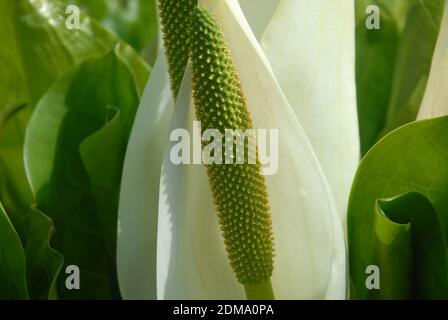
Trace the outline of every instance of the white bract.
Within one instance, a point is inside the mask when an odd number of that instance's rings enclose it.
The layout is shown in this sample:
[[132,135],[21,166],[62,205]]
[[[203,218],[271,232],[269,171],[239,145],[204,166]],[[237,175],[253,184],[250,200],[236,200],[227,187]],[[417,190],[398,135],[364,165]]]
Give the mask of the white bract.
[[321,164],[337,202],[342,221],[345,225],[347,204],[352,181],[360,160],[360,148],[357,111],[355,73],[355,21],[354,2],[350,0],[329,1],[325,0],[304,1],[290,0],[281,0],[261,39],[261,45],[268,58],[277,79],[305,132]]
[[[201,1],[217,18],[235,62],[255,129],[279,129],[279,166],[277,174],[266,177],[272,215],[275,243],[275,260],[272,284],[277,299],[344,299],[346,294],[346,258],[343,229],[337,205],[327,181],[326,173],[332,187],[337,190],[339,206],[345,208],[349,185],[358,160],[358,139],[356,115],[354,71],[354,23],[353,0],[344,0],[337,6],[326,0],[270,0],[257,7],[247,0],[241,1],[248,12],[243,13],[237,0]],[[205,168],[200,165],[173,165],[169,159],[169,131],[183,127],[191,133],[194,117],[191,78],[188,66],[174,109],[171,100],[165,59],[161,53],[153,71],[136,118],[126,155],[121,188],[117,253],[118,275],[122,296],[129,299],[245,299],[244,288],[237,281],[227,259]],[[315,29],[324,18],[329,19],[333,31]],[[320,49],[332,51],[335,55],[319,58]],[[263,50],[254,34],[262,39]],[[331,156],[335,164],[328,162]],[[315,144],[318,158],[313,150]],[[259,15],[252,10],[261,10]]]

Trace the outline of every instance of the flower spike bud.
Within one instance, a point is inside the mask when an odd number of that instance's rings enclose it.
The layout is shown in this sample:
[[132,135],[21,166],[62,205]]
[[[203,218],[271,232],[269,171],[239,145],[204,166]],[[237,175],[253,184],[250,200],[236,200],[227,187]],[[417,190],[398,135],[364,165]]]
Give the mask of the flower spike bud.
[[191,13],[197,4],[197,0],[159,0],[159,13],[162,26],[165,51],[168,63],[171,82],[171,87],[174,99],[177,97],[188,60],[189,40],[188,32],[190,28],[190,19]]
[[[268,195],[265,180],[261,173],[261,167],[258,157],[252,164],[247,161],[251,146],[245,146],[244,164],[207,164],[207,171],[230,264],[239,282],[245,286],[247,296],[251,299],[271,299],[273,295],[270,279],[272,275],[274,262],[274,243]],[[193,12],[191,20],[190,57],[192,66],[193,84],[193,94],[197,117],[201,122],[202,133],[209,129],[217,129],[224,137],[226,130],[243,131],[253,128],[252,122],[234,62],[223,35],[215,19],[203,6],[199,5]],[[238,147],[234,139],[233,151]],[[225,146],[222,154],[226,154]]]

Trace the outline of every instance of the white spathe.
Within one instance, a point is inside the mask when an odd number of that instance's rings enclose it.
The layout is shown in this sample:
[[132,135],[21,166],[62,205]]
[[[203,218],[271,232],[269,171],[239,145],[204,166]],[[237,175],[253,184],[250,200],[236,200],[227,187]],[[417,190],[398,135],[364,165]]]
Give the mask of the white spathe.
[[[237,282],[226,257],[204,166],[174,166],[165,158],[161,180],[159,179],[164,149],[167,154],[168,136],[173,107],[165,58],[161,52],[152,73],[139,109],[130,139],[123,172],[119,212],[117,253],[118,275],[121,293],[124,299],[180,298],[195,299],[232,298],[245,299],[243,287]],[[236,62],[248,103],[256,128],[279,128],[279,170],[277,175],[267,177],[267,185],[270,196],[274,228],[276,253],[273,283],[277,298],[289,299],[344,298],[346,291],[346,259],[342,228],[338,217],[336,205],[319,164],[294,112],[276,81],[270,65],[250,29],[236,0],[203,0],[218,18]],[[263,3],[253,0],[241,0],[252,28],[258,38],[262,35],[280,0],[267,0]],[[171,123],[171,128],[191,128],[194,112],[192,103],[190,75],[187,71]],[[259,14],[254,8],[264,11]],[[159,180],[161,189],[159,202]]]
[[448,115],[448,1],[445,1],[445,5],[444,14],[436,47],[432,62],[431,70],[421,107],[418,116],[418,120]]
[[168,76],[168,69],[164,54],[161,50],[154,66],[136,115],[129,141],[125,158],[121,183],[117,231],[117,271],[121,294],[124,299],[156,299],[156,254],[158,203],[160,174],[163,155],[169,136],[168,130],[173,111],[173,101]]
[[261,45],[272,67],[276,77],[289,102],[293,108],[321,164],[337,202],[342,221],[345,226],[347,204],[352,181],[360,160],[360,143],[358,127],[355,73],[355,13],[353,0],[280,0],[275,13],[266,28],[261,39]]
[[[343,230],[332,194],[316,157],[292,109],[274,77],[273,73],[236,0],[205,1],[218,20],[235,61],[255,128],[279,129],[279,169],[277,174],[266,178],[272,212],[276,254],[272,282],[277,299],[344,299],[346,291],[346,257]],[[199,165],[173,165],[169,159],[170,143],[165,152],[160,185],[158,237],[157,242],[157,294],[159,299],[245,299],[243,287],[237,281],[230,268],[223,245],[213,201],[204,167]],[[191,96],[191,76],[187,71],[175,108],[171,129],[184,128],[191,132],[194,115],[194,108]]]

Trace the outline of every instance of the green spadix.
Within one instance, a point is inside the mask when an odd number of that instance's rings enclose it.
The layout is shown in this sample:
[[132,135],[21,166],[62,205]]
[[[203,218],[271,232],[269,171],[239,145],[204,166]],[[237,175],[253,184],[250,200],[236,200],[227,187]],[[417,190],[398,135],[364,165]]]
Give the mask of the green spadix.
[[[164,44],[169,67],[173,95],[177,97],[189,57],[192,65],[194,96],[197,117],[201,122],[202,134],[208,129],[217,129],[224,137],[227,130],[241,130],[254,129],[233,59],[215,19],[203,6],[197,6],[197,0],[159,0],[160,15],[164,36]],[[207,165],[207,171],[229,260],[239,282],[245,286],[248,299],[274,299],[271,281],[273,268],[274,246],[271,217],[267,190],[264,177],[261,173],[261,166],[257,158],[253,165],[248,162],[249,151],[256,152],[256,146],[244,145],[244,164],[215,164]],[[232,152],[236,151],[238,147],[235,142]],[[229,150],[223,150],[225,156]]]
[[190,28],[190,16],[197,3],[197,0],[159,0],[159,14],[162,26],[164,45],[168,63],[171,82],[171,87],[173,95],[176,98],[178,94],[188,60],[189,44],[189,36],[188,31]]
[[[245,145],[245,160],[243,164],[214,164],[206,165],[209,179],[229,260],[239,282],[245,286],[248,299],[263,299],[274,298],[270,281],[273,269],[274,244],[268,195],[264,177],[261,173],[261,166],[257,158],[255,165],[247,162],[249,146]],[[203,132],[209,129],[217,129],[224,136],[226,130],[245,130],[253,128],[251,119],[233,59],[215,19],[203,6],[197,6],[191,14],[190,51],[193,79],[193,94],[197,117],[201,122]],[[233,150],[238,149],[235,143]],[[224,154],[229,151],[223,150]]]

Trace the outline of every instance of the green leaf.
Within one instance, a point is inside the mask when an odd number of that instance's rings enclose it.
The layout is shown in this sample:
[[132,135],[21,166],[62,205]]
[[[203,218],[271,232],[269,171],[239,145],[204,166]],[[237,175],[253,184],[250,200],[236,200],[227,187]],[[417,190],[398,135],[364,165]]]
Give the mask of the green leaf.
[[59,295],[63,298],[119,298],[115,267],[115,245],[119,179],[128,136],[138,104],[137,81],[126,65],[114,51],[103,57],[86,61],[55,83],[40,101],[30,121],[25,140],[25,162],[28,177],[39,208],[53,220],[57,230],[54,240],[54,247],[63,254],[66,264],[79,266],[81,274],[81,290],[67,291],[61,279],[59,285]]
[[[424,94],[442,18],[444,4],[444,0],[396,0],[392,1],[378,0],[356,0],[356,7],[357,20],[356,39],[357,60],[356,67],[359,121],[362,153],[364,154],[384,135],[401,125],[415,120]],[[367,30],[365,23],[368,16],[365,12],[367,6],[372,4],[378,6],[381,14],[381,22],[380,29]]]
[[[23,165],[23,143],[25,127],[31,113],[31,108],[25,105],[24,108],[19,110],[2,124],[0,124],[0,201],[2,201],[7,211],[9,216],[19,235],[22,236],[23,232],[20,223],[22,215],[28,211],[29,205],[34,201],[26,177]],[[9,108],[7,107],[3,111],[3,113]]]
[[400,33],[402,32],[406,23],[407,14],[409,10],[410,7],[414,5],[416,1],[421,1],[419,0],[381,0],[384,5],[388,6],[389,11],[392,13],[397,24],[398,29]]
[[[385,4],[379,1],[356,1],[357,15],[356,38],[356,66],[357,88],[358,115],[360,128],[361,150],[363,155],[373,146],[377,139],[379,133],[385,126],[387,122],[387,111],[392,89],[392,82],[399,35],[396,21]],[[368,30],[365,25],[366,16],[365,11],[369,4],[375,4],[379,6],[381,14],[381,29],[377,30]]]
[[442,299],[448,297],[448,260],[445,234],[436,211],[430,201],[420,193],[411,192],[392,199],[377,201],[375,227],[376,235],[375,251],[374,255],[381,270],[381,281],[382,285],[380,290],[372,292],[375,297],[386,299],[402,299],[406,298],[431,299]]
[[158,33],[156,0],[64,0],[68,3],[74,3],[78,5],[90,15],[102,23],[105,27],[110,29],[115,32],[118,36],[139,52],[143,52],[148,61],[153,62],[155,58],[157,46],[157,33]]
[[[55,269],[56,254],[52,254],[50,249],[44,250],[41,240],[44,235],[49,233],[49,226],[44,222],[45,218],[36,218],[29,220],[29,207],[35,200],[30,188],[23,164],[23,147],[25,130],[36,103],[55,81],[59,79],[75,66],[88,59],[104,55],[115,47],[121,60],[126,63],[136,79],[133,85],[140,90],[146,81],[149,69],[129,46],[119,41],[117,37],[81,12],[81,30],[68,30],[65,25],[67,16],[65,12],[66,6],[62,0],[17,0],[15,1],[0,1],[0,39],[2,46],[0,53],[0,133],[0,197],[18,234],[27,247],[39,246],[39,256],[27,256],[30,296],[42,298],[48,295],[51,299],[57,297],[54,282],[50,281],[50,275],[47,280],[29,275],[41,274],[44,264],[48,272],[57,275]],[[36,224],[30,237],[30,225]],[[24,241],[29,237],[38,243]]]
[[116,45],[117,38],[83,13],[80,18],[82,26],[80,30],[71,30],[66,27],[66,7],[61,1],[37,0],[20,0],[15,2],[7,1],[10,17],[6,11],[1,18],[11,22],[14,32],[14,38],[19,51],[19,58],[22,62],[26,81],[25,85],[30,93],[31,104],[35,104],[52,83],[75,65],[87,59],[104,54]]
[[133,49],[124,43],[121,42],[116,45],[115,49],[115,53],[120,60],[125,63],[135,79],[135,83],[137,91],[140,97],[142,96],[150,73],[151,68],[140,58]]
[[411,298],[412,270],[412,253],[411,226],[407,219],[401,223],[391,220],[381,207],[382,204],[387,204],[386,200],[376,202],[374,221],[374,246],[373,259],[374,265],[379,266],[380,278],[378,279],[380,288],[379,290],[369,290],[368,297],[372,299],[376,299]]
[[426,86],[429,79],[424,76],[422,76],[414,91],[407,102],[404,107],[399,109],[394,116],[380,132],[377,138],[382,138],[382,137],[396,128],[413,121],[416,120],[416,115],[418,114],[423,96],[425,92]]
[[443,116],[448,114],[448,92],[446,89],[448,86],[448,2],[445,6],[444,11],[441,28],[437,42],[432,62],[430,74],[424,95],[424,97],[420,107],[417,119],[425,119]]
[[[45,217],[37,218],[37,213],[30,219],[29,206],[34,200],[27,181],[23,165],[23,142],[25,129],[35,104],[50,85],[75,65],[86,59],[101,55],[115,46],[117,38],[82,13],[81,20],[81,30],[68,30],[65,26],[65,7],[62,2],[41,0],[33,1],[17,0],[19,1],[1,1],[0,6],[0,38],[4,48],[0,52],[0,65],[2,69],[0,76],[0,197],[8,210],[11,219],[22,239],[26,239],[28,274],[30,295],[35,298],[56,297],[55,283],[50,275],[46,277],[39,277],[44,271],[57,277],[56,267],[58,254],[45,247],[41,241],[46,233],[48,239],[49,226],[45,224]],[[134,85],[142,89],[148,75],[148,68],[127,45],[120,43],[117,49],[121,56],[138,79]],[[21,273],[18,267],[16,272],[8,277],[13,277]],[[25,104],[25,108],[18,108]]]
[[50,218],[33,206],[24,217],[23,223],[26,237],[25,251],[27,266],[27,275],[29,292],[32,299],[57,299],[57,278],[61,270],[64,260],[61,254],[51,247],[50,242],[54,234],[55,230],[53,223]]
[[0,54],[0,118],[7,113],[11,107],[26,105],[26,107],[10,117],[0,125],[0,197],[18,233],[22,235],[22,228],[19,223],[21,216],[27,213],[33,200],[32,194],[26,179],[23,163],[23,156],[22,152],[25,128],[36,103],[53,82],[64,74],[75,65],[86,59],[104,54],[113,48],[118,41],[116,37],[85,15],[81,15],[81,30],[68,30],[65,25],[66,18],[65,7],[62,2],[51,0],[17,0],[15,1],[0,1],[0,41],[3,45]]
[[[117,225],[116,219],[111,219],[110,215],[117,212],[118,206],[117,202],[121,177],[122,166],[126,149],[126,140],[128,129],[123,127],[120,111],[116,110],[115,116],[101,129],[84,140],[80,146],[80,155],[88,175],[98,212],[99,219],[106,239],[115,239],[116,235]],[[115,242],[108,242],[110,254],[115,253]]]
[[[351,287],[352,298],[363,299],[372,297],[417,298],[448,298],[447,284],[448,279],[446,263],[446,234],[448,230],[448,136],[448,118],[445,117],[408,124],[384,137],[365,157],[358,170],[351,192],[348,213],[348,232]],[[378,292],[367,290],[365,284],[367,266],[379,264],[384,268],[381,284],[382,289]],[[401,224],[411,222],[410,235],[404,226],[394,226],[397,222]],[[382,201],[376,206],[377,199],[397,198],[392,201]],[[392,221],[381,221],[381,211]],[[413,194],[395,198],[408,193]]]
[[25,254],[21,242],[2,205],[0,203],[0,285],[0,299],[27,299],[28,297],[26,282],[26,277]]
[[[440,28],[445,0],[419,0],[409,10],[405,26],[400,41],[394,75],[393,91],[390,102],[388,113],[388,121],[391,122],[397,114],[402,109],[409,105],[407,103],[416,90],[418,93],[417,105],[419,106],[423,98],[424,90],[419,89],[419,85],[424,79],[426,88],[426,80],[429,75],[432,59]],[[411,107],[406,108],[414,121],[416,119],[418,111]]]

